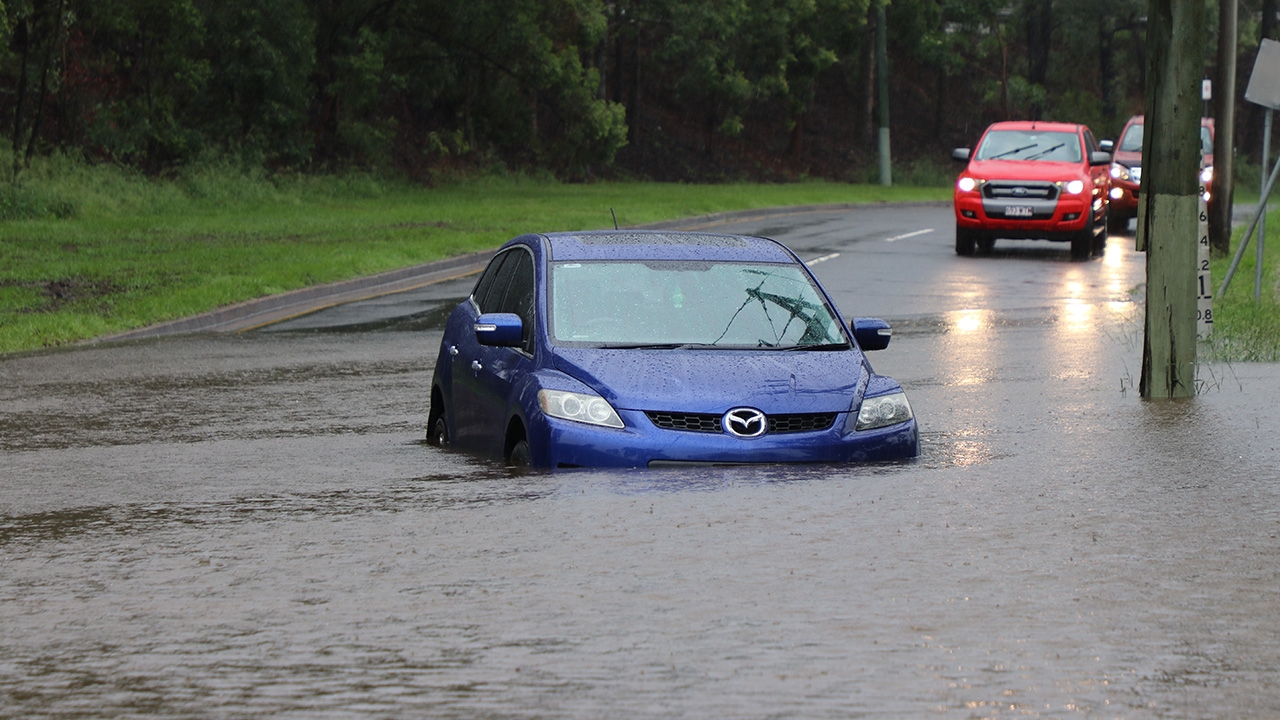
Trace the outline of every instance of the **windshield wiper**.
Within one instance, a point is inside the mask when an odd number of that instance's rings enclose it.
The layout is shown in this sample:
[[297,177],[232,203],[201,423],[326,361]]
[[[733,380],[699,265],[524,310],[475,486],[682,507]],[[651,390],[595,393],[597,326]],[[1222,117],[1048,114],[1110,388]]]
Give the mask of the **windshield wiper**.
[[826,344],[800,344],[779,348],[773,348],[782,351],[792,352],[795,351],[831,351],[846,350],[850,348],[849,343],[828,343]]
[[1021,147],[998,154],[985,159],[991,159],[991,160],[1003,158],[1007,156],[1017,154],[1030,149],[1037,147],[1038,143],[1032,143],[1032,144]]
[[1044,156],[1060,148],[1064,147],[1066,143],[1059,143],[1059,144],[1040,152],[1028,157],[1027,160],[1033,160]]
[[706,348],[718,347],[713,343],[605,343],[598,346],[598,349],[622,349],[629,350],[638,349],[649,350],[654,349],[658,350],[679,349]]

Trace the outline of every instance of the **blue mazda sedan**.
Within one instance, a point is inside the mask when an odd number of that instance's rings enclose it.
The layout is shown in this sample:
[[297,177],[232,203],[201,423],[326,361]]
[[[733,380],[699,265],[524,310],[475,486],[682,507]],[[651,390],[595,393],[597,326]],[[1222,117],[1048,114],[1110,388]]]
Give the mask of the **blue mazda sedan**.
[[503,245],[479,278],[470,297],[452,311],[445,328],[433,376],[427,434],[430,444],[448,444],[505,459],[510,464],[550,467],[650,467],[679,464],[877,461],[916,457],[919,430],[900,384],[874,372],[862,352],[887,347],[891,330],[882,320],[858,319],[847,325],[807,267],[784,245],[766,238],[679,232],[609,231],[520,236]]

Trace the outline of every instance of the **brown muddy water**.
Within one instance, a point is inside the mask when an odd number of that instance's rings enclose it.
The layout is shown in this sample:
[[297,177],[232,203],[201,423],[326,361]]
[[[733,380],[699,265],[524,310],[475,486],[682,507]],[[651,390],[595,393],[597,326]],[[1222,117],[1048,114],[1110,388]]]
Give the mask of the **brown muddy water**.
[[1272,365],[1204,366],[1201,396],[1187,402],[1143,402],[1135,393],[1141,344],[1131,304],[1091,303],[922,314],[896,320],[894,344],[871,361],[905,385],[923,428],[924,456],[906,464],[514,474],[490,461],[428,447],[421,442],[438,316],[354,332],[288,332],[186,337],[0,358],[0,717],[7,718],[1105,718],[1280,718],[1280,368]]

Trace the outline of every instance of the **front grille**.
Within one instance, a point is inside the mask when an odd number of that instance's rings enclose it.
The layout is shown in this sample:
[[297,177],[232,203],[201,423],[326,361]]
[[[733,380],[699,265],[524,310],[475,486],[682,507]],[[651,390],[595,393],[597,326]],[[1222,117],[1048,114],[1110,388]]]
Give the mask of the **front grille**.
[[830,428],[834,422],[837,413],[808,413],[804,414],[772,415],[768,416],[769,433],[791,433],[824,430]]
[[655,426],[664,429],[698,432],[715,433],[722,431],[721,415],[694,413],[666,412],[646,412],[648,416]]
[[[694,432],[713,433],[723,432],[722,415],[713,414],[650,411],[645,413],[654,425],[663,429]],[[825,430],[832,427],[838,413],[800,413],[767,416],[769,434],[782,434]]]
[[1004,180],[992,180],[984,183],[982,191],[985,198],[1010,201],[1025,200],[1056,200],[1059,192],[1058,187],[1055,183],[1047,182]]

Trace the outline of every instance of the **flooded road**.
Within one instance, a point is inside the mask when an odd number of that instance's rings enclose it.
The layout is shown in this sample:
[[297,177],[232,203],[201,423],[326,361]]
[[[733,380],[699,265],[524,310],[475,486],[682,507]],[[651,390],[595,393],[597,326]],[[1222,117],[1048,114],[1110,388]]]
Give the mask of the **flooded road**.
[[187,336],[0,358],[0,715],[7,718],[672,718],[1037,717],[1134,718],[1280,717],[1280,368],[1273,365],[1202,366],[1202,395],[1185,403],[1138,400],[1142,308],[1128,294],[1143,278],[1131,238],[1112,238],[1106,258],[1073,264],[1056,244],[1014,243],[989,258],[957,258],[950,249],[949,209],[918,208],[803,215],[721,227],[778,235],[810,262],[848,315],[880,315],[894,322],[895,339],[872,363],[904,384],[922,426],[923,457],[909,464],[513,474],[496,463],[423,445],[426,393],[439,332],[439,298],[400,297],[412,318],[327,322],[320,315],[252,334]]

